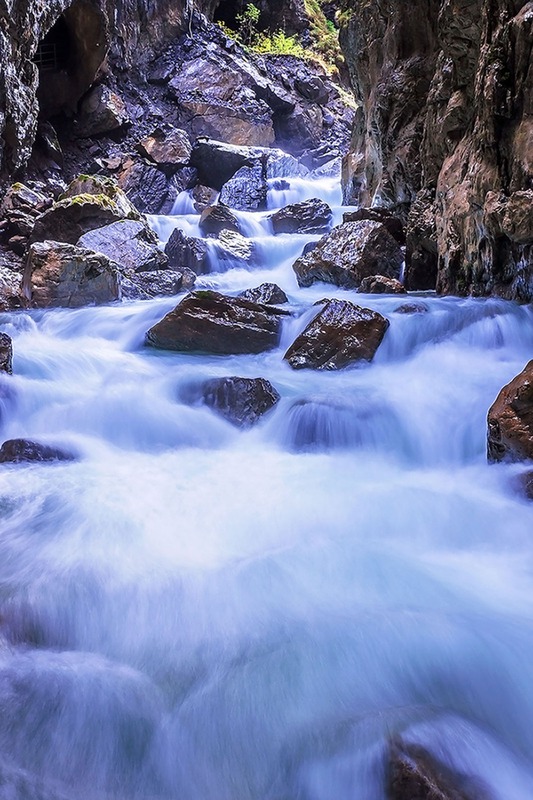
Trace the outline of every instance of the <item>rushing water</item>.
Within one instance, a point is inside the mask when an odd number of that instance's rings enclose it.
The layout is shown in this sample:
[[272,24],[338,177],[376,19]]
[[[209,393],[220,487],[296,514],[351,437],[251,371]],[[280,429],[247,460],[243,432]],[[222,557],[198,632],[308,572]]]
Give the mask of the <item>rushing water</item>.
[[[0,774],[39,787],[39,797],[208,800],[382,800],[386,749],[392,735],[423,745],[456,771],[479,778],[494,800],[530,800],[533,786],[533,562],[533,511],[514,489],[518,467],[485,464],[486,412],[502,385],[520,371],[533,352],[533,310],[502,301],[425,297],[428,314],[397,314],[402,298],[357,295],[323,285],[300,291],[290,265],[310,237],[271,236],[267,214],[240,215],[256,245],[255,268],[224,262],[197,284],[233,293],[272,279],[288,293],[292,308],[279,350],[255,356],[216,357],[162,352],[143,348],[144,332],[177,303],[175,297],[106,307],[1,315],[1,327],[15,339],[14,377],[1,379],[0,403],[2,438],[27,437],[72,448],[81,457],[73,463],[3,466],[0,472],[1,537]],[[384,313],[392,322],[373,364],[332,373],[293,370],[281,359],[285,348],[315,312],[312,303],[325,296],[349,298]],[[191,384],[228,374],[268,378],[281,393],[281,403],[254,429],[243,433],[204,407],[186,404]],[[299,179],[290,197],[271,195],[271,205],[318,193],[339,205],[338,187],[328,180],[313,184]],[[163,240],[177,224],[194,235],[199,220],[182,197],[181,216],[152,220]]]

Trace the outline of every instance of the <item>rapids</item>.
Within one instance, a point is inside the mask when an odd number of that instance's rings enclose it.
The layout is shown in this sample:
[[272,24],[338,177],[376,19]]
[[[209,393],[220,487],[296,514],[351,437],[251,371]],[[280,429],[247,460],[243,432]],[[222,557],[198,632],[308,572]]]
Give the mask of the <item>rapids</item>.
[[[127,800],[384,800],[386,743],[397,734],[428,749],[456,772],[475,777],[493,800],[530,800],[533,786],[533,510],[513,486],[521,467],[485,463],[486,413],[500,388],[521,370],[533,352],[533,309],[498,300],[421,297],[429,312],[409,315],[396,313],[404,298],[359,295],[324,285],[299,290],[290,264],[313,236],[272,236],[266,214],[239,213],[257,248],[253,269],[212,256],[212,271],[196,284],[234,294],[267,280],[279,283],[292,304],[279,349],[262,355],[223,357],[172,353],[143,348],[144,332],[178,302],[175,298],[75,310],[24,311],[0,315],[0,327],[14,339],[14,376],[0,378],[1,440],[23,436],[76,450],[79,461],[0,467],[0,778],[9,786],[25,781],[35,797]],[[314,314],[313,303],[325,296],[348,298],[384,313],[392,322],[373,364],[334,373],[294,372],[282,359],[284,350]],[[255,429],[243,433],[206,408],[187,404],[188,387],[205,379],[232,375],[269,378],[283,398]],[[340,221],[340,190],[335,180],[296,181],[289,192],[271,193],[270,206],[317,195],[334,203]],[[177,225],[198,236],[198,217],[183,196],[171,216],[151,219],[163,242]]]

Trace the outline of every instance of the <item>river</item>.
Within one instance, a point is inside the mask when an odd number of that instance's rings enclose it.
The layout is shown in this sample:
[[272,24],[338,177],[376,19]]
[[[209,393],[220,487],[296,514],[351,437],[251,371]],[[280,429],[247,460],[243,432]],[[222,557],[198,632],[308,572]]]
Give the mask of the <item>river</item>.
[[[299,290],[290,264],[312,237],[270,235],[265,215],[241,214],[258,253],[254,269],[213,256],[212,271],[196,284],[234,294],[267,280],[277,282],[289,296],[293,316],[286,320],[280,348],[260,355],[224,357],[163,352],[143,347],[145,332],[178,302],[175,297],[75,310],[24,311],[0,315],[0,326],[14,341],[14,375],[0,383],[1,439],[27,437],[76,450],[77,462],[4,466],[0,470],[0,631],[0,774],[8,786],[27,781],[30,797],[147,800],[383,800],[388,742],[394,735],[422,745],[455,771],[479,779],[493,800],[530,800],[533,783],[533,563],[533,510],[514,488],[519,466],[486,464],[486,413],[501,387],[522,369],[533,353],[533,309],[496,299],[420,297],[428,313],[397,314],[404,297],[359,295],[324,284]],[[336,372],[292,371],[281,355],[315,312],[312,304],[325,296],[350,299],[385,314],[391,325],[373,363]],[[240,431],[205,407],[187,403],[191,386],[208,378],[232,375],[268,378],[282,396],[278,406],[250,431]],[[319,194],[338,207],[341,193],[333,180],[298,180],[289,194],[271,191],[271,206]],[[181,215],[151,220],[163,240],[176,225],[193,234],[199,221],[182,197]]]

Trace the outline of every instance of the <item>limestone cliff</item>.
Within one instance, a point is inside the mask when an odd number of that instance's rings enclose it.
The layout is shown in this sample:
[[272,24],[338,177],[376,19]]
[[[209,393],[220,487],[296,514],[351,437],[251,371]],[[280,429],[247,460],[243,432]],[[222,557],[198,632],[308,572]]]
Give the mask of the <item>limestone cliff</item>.
[[407,280],[410,288],[434,288],[444,293],[494,294],[527,301],[533,299],[533,2],[507,0],[345,0],[341,39],[360,106],[354,131],[351,153],[344,166],[345,199],[367,205],[374,204],[394,209],[407,221]]

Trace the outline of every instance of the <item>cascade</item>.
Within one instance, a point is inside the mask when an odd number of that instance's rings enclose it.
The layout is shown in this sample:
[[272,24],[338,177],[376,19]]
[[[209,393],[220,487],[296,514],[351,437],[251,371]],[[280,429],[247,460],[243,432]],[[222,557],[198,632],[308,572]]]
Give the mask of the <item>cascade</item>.
[[[398,314],[402,297],[359,294],[322,284],[300,289],[291,263],[317,235],[273,234],[268,214],[289,202],[317,196],[333,205],[336,222],[343,215],[337,179],[288,178],[289,187],[271,186],[267,212],[235,212],[255,253],[249,263],[226,256],[212,243],[208,271],[195,286],[235,294],[266,281],[279,283],[290,302],[279,348],[259,355],[218,356],[158,351],[143,347],[145,332],[176,305],[177,297],[74,310],[24,311],[0,314],[1,328],[14,339],[14,376],[0,378],[1,441],[23,436],[66,448],[79,456],[71,462],[0,467],[0,705],[0,774],[5,781],[25,781],[47,800],[74,796],[94,800],[353,800],[385,800],[387,776],[386,754],[391,737],[424,747],[456,774],[471,778],[481,794],[499,800],[529,800],[533,783],[533,692],[528,670],[533,656],[532,509],[514,490],[519,465],[486,465],[486,413],[500,388],[521,370],[533,351],[533,310],[504,300],[423,296],[425,314]],[[314,303],[325,296],[348,299],[383,313],[391,323],[373,363],[336,372],[293,371],[282,358],[285,350],[316,312]],[[243,431],[190,397],[199,381],[229,376],[268,378],[282,398],[255,427]],[[179,227],[189,236],[201,235],[191,197],[182,194],[169,217],[150,218],[162,243]]]

